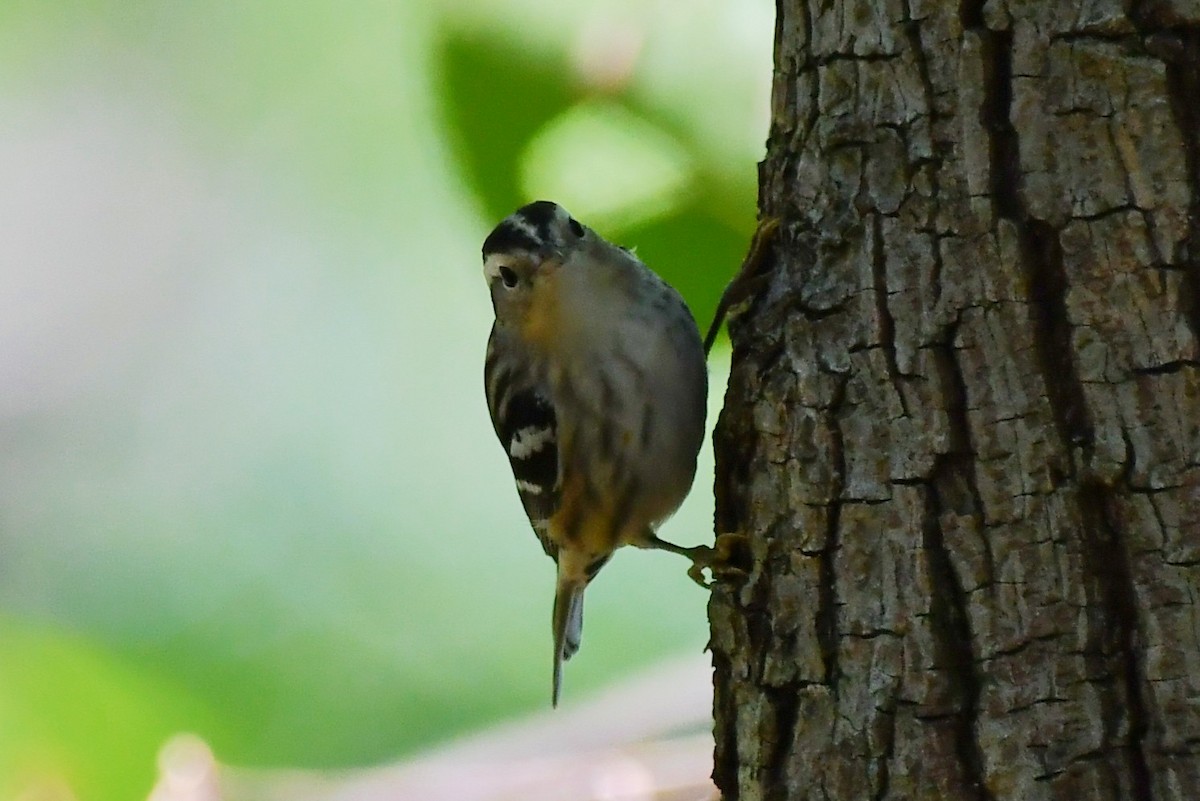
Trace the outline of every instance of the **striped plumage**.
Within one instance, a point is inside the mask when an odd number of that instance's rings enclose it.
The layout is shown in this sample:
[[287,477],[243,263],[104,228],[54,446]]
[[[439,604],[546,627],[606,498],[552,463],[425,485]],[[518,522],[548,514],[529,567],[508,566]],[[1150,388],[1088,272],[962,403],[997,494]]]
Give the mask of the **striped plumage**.
[[681,296],[627,251],[610,244],[551,202],[541,201],[524,207],[500,223],[483,242],[484,269],[496,314],[485,361],[485,389],[494,429],[508,457],[523,505],[546,553],[556,561],[558,577],[553,617],[554,645],[553,701],[558,702],[562,662],[577,650],[581,633],[583,590],[618,546],[629,545],[670,549],[702,562],[711,549],[676,547],[657,538],[655,528],[679,506],[691,486],[704,430],[707,383],[703,349],[697,327]]
[[558,505],[559,488],[556,414],[548,393],[515,366],[501,363],[495,347],[495,331],[489,338],[485,366],[486,395],[495,432],[509,458],[520,497],[527,515],[547,555],[556,558],[557,548],[547,535],[548,522]]

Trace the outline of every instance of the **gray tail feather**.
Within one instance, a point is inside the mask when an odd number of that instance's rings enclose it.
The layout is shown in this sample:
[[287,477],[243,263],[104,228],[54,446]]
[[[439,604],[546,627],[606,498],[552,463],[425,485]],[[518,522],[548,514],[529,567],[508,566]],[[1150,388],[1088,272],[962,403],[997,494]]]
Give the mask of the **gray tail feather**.
[[580,580],[560,578],[556,588],[552,619],[554,652],[553,669],[552,704],[556,708],[560,694],[562,671],[562,663],[576,653],[580,645],[582,627],[583,597],[586,584]]
[[580,587],[571,606],[571,611],[564,637],[563,657],[564,661],[569,661],[574,654],[579,650],[581,644],[583,620],[583,606],[584,596],[583,587]]

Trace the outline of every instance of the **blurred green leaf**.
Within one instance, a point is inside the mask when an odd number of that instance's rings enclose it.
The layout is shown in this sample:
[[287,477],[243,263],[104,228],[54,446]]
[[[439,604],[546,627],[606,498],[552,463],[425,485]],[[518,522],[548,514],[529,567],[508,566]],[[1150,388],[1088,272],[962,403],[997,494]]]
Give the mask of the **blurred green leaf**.
[[439,93],[448,137],[468,182],[475,189],[489,218],[499,219],[524,203],[520,176],[521,157],[527,146],[541,128],[572,105],[580,95],[568,82],[566,63],[535,56],[502,38],[487,36],[480,32],[447,28],[442,31],[435,56],[441,82]]
[[562,203],[592,226],[603,230],[664,217],[676,212],[694,178],[689,156],[671,136],[633,113],[612,102],[582,102],[548,123],[529,144],[522,159],[522,189],[525,197],[551,197]]
[[145,797],[153,782],[156,753],[168,736],[179,731],[199,727],[212,731],[218,730],[210,713],[190,695],[157,676],[130,665],[86,639],[45,624],[36,625],[0,615],[0,753],[0,796],[7,798],[32,787],[63,785],[70,787],[75,796],[92,801],[124,801]]
[[721,293],[740,265],[748,239],[747,234],[693,206],[672,217],[652,221],[645,225],[621,231],[615,238],[622,244],[636,247],[638,256],[667,280],[685,297],[702,332],[711,320]]

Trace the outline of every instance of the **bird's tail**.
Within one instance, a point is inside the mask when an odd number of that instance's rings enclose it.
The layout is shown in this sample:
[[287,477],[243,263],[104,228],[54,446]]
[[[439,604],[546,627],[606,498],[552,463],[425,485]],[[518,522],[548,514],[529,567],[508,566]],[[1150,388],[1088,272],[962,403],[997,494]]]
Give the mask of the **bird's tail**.
[[562,663],[574,655],[580,646],[583,616],[583,599],[587,581],[575,571],[564,571],[564,565],[560,563],[555,596],[552,621],[554,650],[553,669],[552,703],[556,708],[561,688]]

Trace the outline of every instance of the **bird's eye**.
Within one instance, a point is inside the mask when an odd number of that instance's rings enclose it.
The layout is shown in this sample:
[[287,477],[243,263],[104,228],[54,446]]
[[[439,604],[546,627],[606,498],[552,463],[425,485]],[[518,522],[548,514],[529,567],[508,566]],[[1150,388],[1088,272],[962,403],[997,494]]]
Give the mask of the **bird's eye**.
[[569,218],[568,225],[573,233],[578,237],[582,237],[584,234],[584,228],[578,221],[573,218]]
[[498,271],[501,279],[506,287],[511,288],[515,287],[518,282],[518,276],[509,266],[499,266]]

